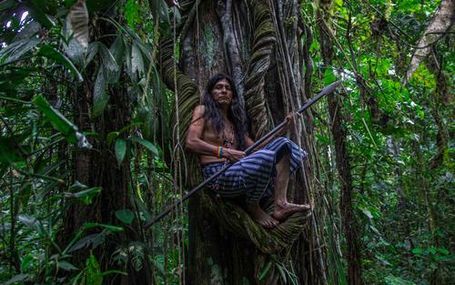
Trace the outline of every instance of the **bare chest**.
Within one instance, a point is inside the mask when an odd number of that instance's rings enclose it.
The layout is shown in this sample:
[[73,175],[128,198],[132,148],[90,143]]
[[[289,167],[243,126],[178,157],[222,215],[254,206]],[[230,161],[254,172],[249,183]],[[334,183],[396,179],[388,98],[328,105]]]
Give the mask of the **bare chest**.
[[225,122],[223,130],[218,134],[212,125],[213,124],[207,124],[203,132],[203,140],[209,143],[227,148],[237,149],[237,145],[234,126],[231,122]]

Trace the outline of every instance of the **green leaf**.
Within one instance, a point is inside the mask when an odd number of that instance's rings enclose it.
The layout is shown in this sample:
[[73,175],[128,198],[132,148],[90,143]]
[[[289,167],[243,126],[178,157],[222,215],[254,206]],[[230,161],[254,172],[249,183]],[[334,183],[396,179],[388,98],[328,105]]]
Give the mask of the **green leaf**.
[[123,209],[115,212],[115,216],[122,222],[126,224],[131,224],[134,219],[134,214],[131,210],[127,209]]
[[83,77],[74,65],[70,59],[50,45],[45,45],[40,48],[39,54],[47,58],[51,59],[67,68],[81,83],[83,81]]
[[24,224],[31,229],[32,229],[39,233],[40,235],[45,236],[46,236],[46,232],[43,227],[40,221],[35,218],[32,216],[21,214],[20,213],[17,217],[17,218],[20,222]]
[[158,156],[159,154],[157,147],[152,143],[149,141],[136,136],[134,136],[130,138],[131,141],[136,142],[142,145],[148,149],[154,156]]
[[115,152],[118,164],[120,166],[124,159],[126,154],[126,149],[127,145],[125,140],[123,139],[117,139],[115,145]]
[[6,10],[12,8],[16,6],[17,2],[14,0],[5,0],[0,2],[0,11]]
[[88,258],[86,262],[85,275],[85,284],[98,285],[102,285],[103,277],[102,273],[100,269],[100,266],[96,258],[92,253],[89,258]]
[[18,274],[14,276],[9,280],[2,284],[5,284],[3,285],[20,284],[24,284],[23,280],[24,281],[26,280],[30,277],[29,274]]
[[134,44],[132,45],[131,54],[131,71],[132,79],[136,81],[137,76],[139,76],[143,75],[145,70],[143,57],[138,45]]
[[106,91],[107,84],[106,84],[104,68],[103,66],[100,66],[98,72],[94,87],[93,94],[93,108],[92,113],[93,117],[97,117],[101,115],[107,105],[109,98],[108,94]]
[[87,205],[91,204],[93,200],[102,190],[102,188],[100,187],[93,187],[74,193],[65,193],[65,197],[74,198],[78,199],[80,201],[86,205]]
[[84,184],[83,184],[76,180],[69,188],[70,191],[73,192],[84,190],[90,188]]
[[[112,274],[120,274],[126,276],[128,276],[128,273],[124,271],[118,270],[108,270],[103,272],[102,271],[102,276],[106,276]],[[155,284],[157,284],[156,282]]]
[[38,40],[41,42],[42,38],[39,38],[38,36],[41,29],[41,25],[35,21],[30,21],[26,20],[27,18],[25,20],[20,22],[20,27],[18,28],[19,30],[15,37],[15,39],[19,40],[20,39],[33,39]]
[[91,42],[88,47],[85,60],[84,66],[86,67],[93,59],[98,52],[99,50],[99,42],[97,41],[93,42]]
[[25,272],[31,270],[33,267],[33,262],[35,258],[33,253],[29,253],[24,256],[21,257],[21,261],[20,268],[21,272]]
[[57,110],[53,108],[47,100],[43,96],[39,95],[33,98],[32,102],[45,117],[50,121],[54,128],[63,134],[67,140],[71,143],[75,143],[84,139],[86,140],[85,136],[78,132],[78,128]]
[[370,210],[369,210],[365,208],[361,208],[361,210],[365,216],[366,216],[370,219],[374,218],[373,217],[373,216]]
[[57,267],[62,269],[66,271],[77,270],[78,270],[78,268],[72,264],[66,261],[57,261]]
[[424,251],[422,248],[417,247],[417,248],[412,249],[412,250],[411,252],[416,255],[422,255]]
[[124,46],[125,50],[125,56],[126,70],[128,74],[131,79],[135,79],[134,78],[132,71],[131,51],[131,47],[130,45],[126,45]]
[[380,261],[382,265],[390,266],[392,264],[385,258],[387,257],[380,254],[376,254],[375,257],[378,261]]
[[97,246],[105,241],[105,238],[106,234],[102,232],[98,233],[90,234],[82,238],[73,244],[68,246],[68,248],[64,250],[66,253],[70,253],[80,249],[82,249],[92,245],[92,249],[97,247]]
[[0,62],[6,64],[15,61],[19,59],[25,54],[32,49],[39,43],[41,42],[41,40],[36,38],[33,38],[29,39],[25,39],[16,41],[7,46],[1,50],[0,51]]
[[324,73],[324,84],[327,85],[328,85],[336,81],[337,80],[336,76],[335,76],[332,68],[327,68]]
[[114,139],[115,139],[119,136],[120,132],[116,131],[112,132],[111,132],[107,135],[106,139],[108,144],[111,145]]
[[67,43],[65,47],[65,54],[74,62],[85,66],[89,63],[84,62],[84,57],[87,51],[89,43],[89,31],[88,27],[89,19],[89,15],[87,9],[86,4],[84,0],[79,0],[71,6],[67,15],[65,25],[64,33]]
[[74,39],[78,41],[81,46],[86,49],[88,47],[89,37],[88,22],[89,24],[89,16],[85,1],[81,0],[75,3],[70,9],[68,14],[67,21],[70,25],[69,27],[72,31]]
[[442,247],[438,247],[440,248],[437,248],[437,250],[440,254],[445,255],[449,255],[450,253],[448,249]]
[[153,259],[150,259],[152,267],[153,265],[161,275],[162,276],[166,276],[166,270],[165,270],[162,262],[157,261]]
[[160,18],[159,19],[162,21],[166,23],[169,23],[168,7],[165,1],[163,0],[152,0],[148,2],[150,3],[151,7],[150,12],[151,10],[154,19]]
[[149,61],[149,62],[153,60],[152,58],[151,51],[152,48],[153,47],[144,45],[144,42],[138,38],[137,39],[137,34],[136,37],[133,41],[133,44],[137,46],[142,53],[143,58],[145,55],[145,59]]
[[99,44],[99,50],[103,64],[104,74],[105,80],[110,83],[114,83],[117,81],[120,74],[120,69],[117,63],[116,59],[111,52],[104,44],[100,43]]
[[83,227],[85,230],[94,228],[99,227],[103,228],[109,231],[114,233],[118,232],[122,232],[124,229],[121,227],[111,225],[107,224],[93,223],[88,222],[90,223],[84,223]]
[[0,73],[0,94],[10,94],[11,97],[2,96],[1,99],[14,101],[18,103],[22,103],[25,105],[27,102],[17,98],[18,96],[17,88],[19,84],[23,84],[25,80],[32,73],[36,70],[29,67],[25,68],[21,68],[17,65],[14,66],[10,65]]
[[179,7],[175,6],[173,6],[169,9],[171,9],[173,15],[174,15],[176,22],[176,23],[180,23],[181,21],[182,16],[180,12]]
[[139,218],[145,223],[147,224],[153,217],[149,210],[149,208],[139,196],[135,195],[134,198],[135,206],[136,204],[140,212]]
[[124,55],[124,51],[125,49],[123,39],[123,35],[121,34],[119,34],[116,38],[114,42],[109,49],[110,52],[114,58],[117,63],[121,63]]
[[24,3],[28,8],[32,18],[33,18],[39,22],[40,24],[48,29],[50,29],[55,25],[54,21],[41,9],[46,7],[45,3],[42,3],[42,1],[37,0],[34,0],[30,1],[25,1]]
[[400,277],[397,277],[392,275],[388,275],[384,280],[386,285],[415,285],[415,283],[411,281],[406,280]]

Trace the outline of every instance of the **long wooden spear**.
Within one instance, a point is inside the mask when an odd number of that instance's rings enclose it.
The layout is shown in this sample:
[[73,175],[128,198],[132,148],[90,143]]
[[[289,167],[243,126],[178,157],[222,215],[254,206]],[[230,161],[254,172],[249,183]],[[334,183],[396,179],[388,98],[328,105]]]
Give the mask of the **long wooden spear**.
[[[171,205],[158,215],[155,217],[144,226],[146,230],[147,229],[154,224],[159,221],[167,215],[174,209],[194,194],[205,187],[206,185],[219,176],[231,166],[227,163],[216,173],[211,176],[196,187],[183,196],[182,198]],[[321,92],[306,102],[296,113],[301,114],[302,113],[320,99],[324,96],[328,95],[334,92],[337,87],[341,84],[341,81],[337,81],[323,88]],[[253,150],[279,131],[288,123],[284,121],[278,125],[257,141],[252,145],[245,150],[246,155],[250,154]]]

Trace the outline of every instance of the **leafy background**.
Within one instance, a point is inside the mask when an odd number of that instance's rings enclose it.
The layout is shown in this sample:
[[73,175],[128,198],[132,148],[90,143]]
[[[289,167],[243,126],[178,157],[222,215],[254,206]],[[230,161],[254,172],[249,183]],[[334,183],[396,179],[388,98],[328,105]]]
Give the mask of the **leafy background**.
[[[0,188],[1,193],[0,238],[0,281],[6,284],[43,283],[101,284],[105,276],[124,275],[129,265],[140,271],[148,263],[156,284],[176,284],[183,269],[183,249],[187,242],[185,209],[145,233],[138,224],[145,223],[179,195],[175,186],[173,158],[172,121],[174,94],[160,81],[156,65],[157,44],[160,34],[169,33],[179,15],[178,8],[160,0],[96,1],[27,1],[23,3],[7,0],[0,3],[2,29],[0,40]],[[455,268],[454,246],[455,230],[453,86],[455,64],[453,31],[448,33],[432,45],[432,58],[422,62],[409,80],[405,81],[407,68],[416,46],[441,1],[348,1],[336,0],[330,10],[336,48],[333,66],[323,72],[319,42],[313,40],[310,51],[315,68],[312,74],[315,92],[338,77],[344,80],[343,109],[354,183],[354,209],[360,225],[363,277],[366,284],[453,284]],[[118,167],[128,166],[132,178],[128,196],[138,205],[135,209],[118,209],[115,213],[116,223],[102,224],[88,221],[63,245],[59,237],[65,214],[74,203],[90,205],[103,189],[98,185],[84,185],[74,178],[74,153],[99,147],[101,145],[115,157]],[[339,182],[336,175],[334,149],[326,103],[315,106],[315,129],[322,173],[321,181],[329,192],[335,222],[340,224],[339,201]],[[127,96],[131,111],[129,124],[106,134],[74,124],[79,114],[74,111],[77,100],[87,95],[81,91],[86,84],[92,85],[88,118],[93,122],[103,118],[115,96]],[[127,232],[129,238],[117,244],[116,253],[109,257],[111,268],[100,268],[100,260],[91,252],[111,238]],[[316,18],[317,4],[303,0],[300,13],[316,38],[318,32]],[[71,257],[81,251],[89,252],[82,264],[72,264]],[[120,86],[128,92],[116,95],[111,91]],[[340,253],[344,252],[345,241],[340,233]],[[344,258],[339,254],[340,266],[344,268]]]

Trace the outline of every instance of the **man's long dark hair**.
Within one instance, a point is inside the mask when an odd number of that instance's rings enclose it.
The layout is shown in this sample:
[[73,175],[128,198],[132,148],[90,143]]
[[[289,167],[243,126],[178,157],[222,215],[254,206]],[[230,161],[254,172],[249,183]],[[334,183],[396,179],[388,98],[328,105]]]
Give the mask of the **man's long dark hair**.
[[246,114],[239,101],[238,95],[232,79],[227,74],[219,73],[209,79],[202,99],[202,103],[205,107],[204,118],[208,121],[210,121],[218,136],[223,133],[224,125],[223,118],[218,103],[213,98],[211,93],[216,84],[223,79],[227,80],[231,87],[231,90],[233,94],[233,98],[228,113],[228,117],[234,125],[236,141],[238,142],[238,147],[241,151],[245,148],[246,122]]

